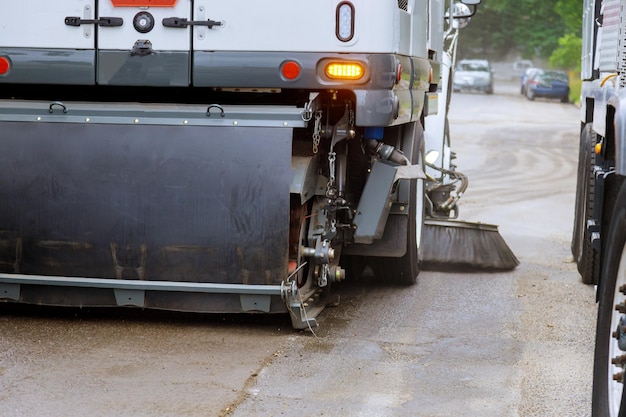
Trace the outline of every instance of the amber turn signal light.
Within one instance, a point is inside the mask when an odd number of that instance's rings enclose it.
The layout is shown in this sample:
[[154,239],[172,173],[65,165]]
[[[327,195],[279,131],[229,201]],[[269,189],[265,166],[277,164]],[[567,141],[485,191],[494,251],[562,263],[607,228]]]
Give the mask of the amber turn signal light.
[[325,67],[324,72],[327,77],[334,80],[358,80],[362,78],[365,74],[365,70],[364,66],[360,63],[356,62],[329,62]]

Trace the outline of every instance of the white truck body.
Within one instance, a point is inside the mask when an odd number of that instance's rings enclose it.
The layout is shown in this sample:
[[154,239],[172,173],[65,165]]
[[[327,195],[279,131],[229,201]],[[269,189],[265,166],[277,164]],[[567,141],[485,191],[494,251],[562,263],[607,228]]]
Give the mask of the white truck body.
[[[450,170],[449,140],[445,130],[447,90],[452,59],[444,38],[455,31],[445,14],[454,4],[448,0],[371,1],[367,0],[278,0],[234,2],[203,0],[27,0],[0,4],[0,141],[4,150],[0,159],[0,298],[13,302],[71,305],[118,305],[191,311],[290,313],[295,328],[313,326],[330,283],[344,278],[347,264],[356,262],[357,271],[366,259],[410,284],[416,280],[425,198],[423,153],[431,149],[442,152],[436,164]],[[344,71],[360,69],[362,73],[330,72],[331,63]]]

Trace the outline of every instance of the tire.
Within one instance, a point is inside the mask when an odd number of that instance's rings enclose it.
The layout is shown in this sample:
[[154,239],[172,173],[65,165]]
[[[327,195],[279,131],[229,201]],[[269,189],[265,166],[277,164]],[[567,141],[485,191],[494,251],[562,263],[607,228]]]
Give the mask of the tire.
[[595,147],[597,140],[597,135],[593,132],[591,124],[589,123],[584,126],[580,136],[579,155],[573,232],[571,246],[572,253],[583,283],[590,285],[595,283],[596,270],[598,266],[598,254],[593,248],[587,230],[587,221],[592,218],[594,208],[595,188],[593,169],[596,160]]
[[[424,180],[414,179],[410,181],[407,235],[407,248],[405,254],[400,257],[376,257],[370,258],[370,266],[378,279],[395,284],[407,286],[416,284],[419,271],[419,250],[421,243],[424,224],[424,195],[425,191]],[[424,168],[424,133],[421,124],[416,123],[416,130],[414,140],[416,144],[411,160],[412,165],[418,163]]]
[[569,97],[567,94],[565,97],[564,95],[561,99],[561,102],[564,103],[569,103]]
[[[605,250],[606,255],[598,294],[599,300],[594,359],[592,406],[592,417],[619,417],[626,416],[626,400],[622,382],[613,380],[613,375],[624,371],[624,367],[612,364],[612,360],[625,354],[626,352],[619,347],[617,338],[613,337],[613,333],[618,331],[620,320],[626,320],[626,316],[616,310],[615,306],[626,301],[626,295],[618,289],[626,283],[626,183],[622,183],[615,204],[615,208],[610,224]],[[626,341],[625,334],[621,340]]]
[[526,96],[528,100],[533,101],[535,100],[535,96],[533,92],[531,90],[527,89],[526,92]]

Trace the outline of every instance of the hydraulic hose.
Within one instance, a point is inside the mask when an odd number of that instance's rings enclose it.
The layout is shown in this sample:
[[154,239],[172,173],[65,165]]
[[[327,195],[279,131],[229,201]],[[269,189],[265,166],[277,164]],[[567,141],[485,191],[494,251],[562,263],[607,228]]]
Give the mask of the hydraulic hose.
[[374,152],[384,159],[389,161],[394,162],[400,165],[410,165],[410,162],[403,153],[392,146],[375,139],[365,139],[364,142],[365,148]]

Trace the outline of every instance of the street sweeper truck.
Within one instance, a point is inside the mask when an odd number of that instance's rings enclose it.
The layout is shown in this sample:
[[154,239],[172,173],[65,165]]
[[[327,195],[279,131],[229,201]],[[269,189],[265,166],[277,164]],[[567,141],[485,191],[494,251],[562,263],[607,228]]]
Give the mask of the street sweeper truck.
[[598,310],[594,359],[592,413],[594,417],[614,417],[626,415],[626,398],[624,389],[626,357],[626,97],[626,0],[585,0],[583,12],[583,39],[581,75],[582,80],[580,140],[574,224],[571,249],[583,282],[597,285]]
[[[342,0],[307,1],[273,0],[239,2],[197,0],[26,0],[0,4],[0,299],[7,302],[68,306],[121,306],[195,312],[289,314],[294,328],[305,329],[317,325],[316,316],[332,300],[331,285],[371,267],[378,278],[407,285],[416,283],[422,247],[437,244],[424,238],[426,229],[445,230],[441,235],[463,234],[445,222],[458,216],[457,204],[467,180],[454,169],[447,131],[447,103],[456,38],[480,0],[400,0],[396,1]],[[469,264],[498,269],[512,269],[518,261],[505,253],[505,261],[473,258]],[[469,229],[477,235],[500,238],[497,231],[478,225]]]

